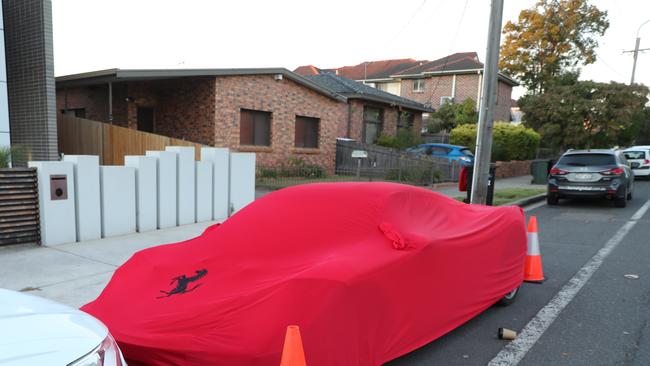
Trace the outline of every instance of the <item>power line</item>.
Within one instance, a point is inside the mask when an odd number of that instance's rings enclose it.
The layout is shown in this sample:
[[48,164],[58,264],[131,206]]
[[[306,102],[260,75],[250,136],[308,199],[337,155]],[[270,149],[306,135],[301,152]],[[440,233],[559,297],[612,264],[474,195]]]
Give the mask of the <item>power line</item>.
[[406,24],[389,40],[389,43],[393,43],[410,25],[420,12],[426,3],[427,0],[423,0],[422,2],[415,11],[410,18]]
[[[464,6],[459,19],[457,28],[453,38],[450,44],[449,49],[445,58],[445,61],[442,67],[443,72],[444,71],[449,62],[449,58],[454,47],[456,41],[465,15],[469,0],[465,0]],[[442,74],[441,76],[437,78],[434,88],[432,90],[428,99],[428,104],[431,105],[432,103],[432,99],[439,85],[442,78]]]

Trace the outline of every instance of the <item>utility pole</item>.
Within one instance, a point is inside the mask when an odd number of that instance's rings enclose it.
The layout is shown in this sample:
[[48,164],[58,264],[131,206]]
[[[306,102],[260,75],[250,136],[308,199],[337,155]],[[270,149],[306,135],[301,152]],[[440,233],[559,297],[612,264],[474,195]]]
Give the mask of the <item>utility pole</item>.
[[634,83],[637,60],[639,51],[640,39],[641,38],[637,37],[634,51],[633,56],[633,67],[631,77],[630,85],[633,85]]
[[634,52],[633,53],[633,66],[631,78],[630,85],[634,85],[635,74],[637,62],[638,54],[641,50],[642,51],[650,50],[650,48],[643,49],[639,50],[640,43],[640,39],[639,34],[642,27],[646,24],[650,22],[650,20],[647,20],[639,26],[639,27],[636,34],[636,38],[635,49],[632,51],[624,51],[624,53]]
[[493,130],[494,114],[497,92],[499,51],[503,8],[503,0],[491,0],[491,6],[486,57],[486,61],[483,74],[483,84],[482,89],[477,132],[476,155],[473,172],[471,197],[470,202],[473,204],[485,204],[486,202],[489,180],[489,170],[491,158],[492,136]]

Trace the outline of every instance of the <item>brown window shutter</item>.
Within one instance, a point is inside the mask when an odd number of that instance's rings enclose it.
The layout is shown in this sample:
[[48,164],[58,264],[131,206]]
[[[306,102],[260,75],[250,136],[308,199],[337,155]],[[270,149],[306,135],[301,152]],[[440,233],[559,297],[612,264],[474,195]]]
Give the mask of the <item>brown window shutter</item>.
[[246,110],[242,110],[240,116],[240,145],[253,145],[253,111]]
[[255,112],[254,117],[254,125],[253,144],[257,146],[270,146],[270,124],[271,114],[267,112]]
[[319,123],[319,119],[314,118],[306,123],[305,128],[305,147],[312,148],[318,148]]
[[305,147],[305,128],[306,122],[304,118],[299,116],[296,117],[295,132],[295,147]]

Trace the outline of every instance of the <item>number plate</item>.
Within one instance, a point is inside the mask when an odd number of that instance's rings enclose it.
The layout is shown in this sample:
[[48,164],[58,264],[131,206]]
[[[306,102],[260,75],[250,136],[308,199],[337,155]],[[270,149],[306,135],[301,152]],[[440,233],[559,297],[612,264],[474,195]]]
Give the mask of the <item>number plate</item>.
[[575,175],[576,179],[581,180],[591,180],[592,178],[592,174],[580,173],[578,173]]

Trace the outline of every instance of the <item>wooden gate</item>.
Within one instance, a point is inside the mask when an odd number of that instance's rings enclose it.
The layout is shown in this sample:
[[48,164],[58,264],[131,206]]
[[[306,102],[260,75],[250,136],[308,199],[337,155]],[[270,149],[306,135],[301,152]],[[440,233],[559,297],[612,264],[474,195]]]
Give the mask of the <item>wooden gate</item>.
[[40,243],[40,229],[38,195],[37,177],[35,168],[2,168],[0,171],[0,245],[4,245],[22,243]]

